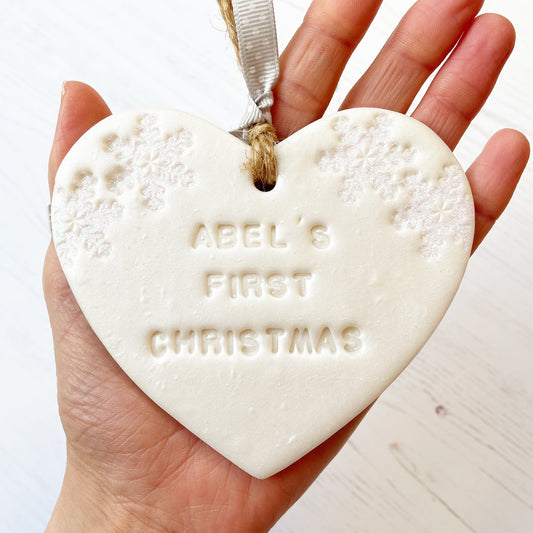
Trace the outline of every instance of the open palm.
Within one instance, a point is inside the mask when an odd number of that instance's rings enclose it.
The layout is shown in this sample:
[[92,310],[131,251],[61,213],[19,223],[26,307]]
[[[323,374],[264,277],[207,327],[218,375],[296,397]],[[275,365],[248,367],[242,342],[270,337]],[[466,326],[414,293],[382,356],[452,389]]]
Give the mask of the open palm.
[[[67,438],[67,467],[62,491],[48,528],[52,531],[115,531],[266,531],[307,488],[349,437],[362,415],[301,460],[267,480],[255,480],[220,456],[159,408],[134,385],[113,360],[88,325],[71,292],[51,244],[44,265],[44,287],[55,343],[60,414]],[[379,107],[405,113],[428,76],[440,65],[454,47],[412,116],[430,126],[453,150],[489,94],[514,44],[514,31],[508,20],[496,15],[477,16],[482,0],[420,0],[409,11],[372,65],[347,95],[342,107]],[[280,60],[281,74],[275,92],[273,119],[280,139],[323,116],[345,65],[378,10],[380,0],[315,0]],[[476,209],[475,247],[479,244],[507,203],[528,159],[529,147],[524,137],[514,130],[504,130],[494,135],[467,173],[473,191]],[[111,113],[96,91],[79,82],[66,83],[50,160],[49,176],[51,190],[57,169],[66,152],[86,130]]]

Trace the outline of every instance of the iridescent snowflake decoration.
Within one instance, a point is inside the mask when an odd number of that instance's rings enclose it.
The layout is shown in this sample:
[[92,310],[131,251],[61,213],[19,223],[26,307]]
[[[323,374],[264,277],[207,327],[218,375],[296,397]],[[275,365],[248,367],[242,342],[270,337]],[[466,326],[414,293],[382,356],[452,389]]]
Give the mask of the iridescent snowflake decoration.
[[444,168],[440,176],[435,180],[429,180],[420,173],[410,175],[405,178],[405,186],[410,198],[408,205],[398,211],[394,219],[396,229],[409,229],[418,231],[421,235],[422,243],[420,250],[421,254],[428,259],[436,260],[441,257],[442,247],[448,239],[461,243],[468,243],[471,235],[472,206],[470,202],[465,202],[466,194],[462,169],[455,164]]
[[441,259],[445,241],[455,241],[469,247],[471,240],[473,207],[465,184],[464,173],[458,165],[443,166],[442,170],[428,175],[416,168],[422,168],[419,163],[424,154],[414,147],[403,145],[395,138],[392,118],[382,112],[366,125],[355,124],[347,118],[336,119],[331,126],[338,135],[339,142],[336,148],[325,153],[319,161],[319,167],[324,171],[339,174],[341,179],[339,196],[347,205],[356,205],[366,190],[371,189],[378,193],[396,212],[393,222],[396,230],[412,230],[420,233],[421,241],[420,252],[428,261]]
[[112,171],[102,170],[93,159],[82,172],[73,173],[69,186],[55,190],[52,217],[55,246],[64,267],[71,267],[76,256],[83,250],[90,252],[93,257],[105,257],[111,254],[112,244],[109,238],[110,232],[131,202],[123,198],[119,202],[119,197],[129,190],[143,201],[135,207],[154,212],[164,207],[168,187],[188,187],[194,181],[194,173],[183,164],[180,157],[192,144],[190,133],[182,129],[166,134],[162,132],[156,116],[152,114],[145,114],[137,117],[137,126],[130,137],[114,135],[101,139],[101,147],[106,156],[106,164]]
[[154,115],[147,114],[138,117],[138,127],[133,136],[123,138],[116,136],[107,139],[105,145],[105,151],[113,155],[118,166],[107,176],[108,189],[120,195],[127,189],[133,188],[142,196],[144,205],[151,211],[157,211],[164,207],[166,194],[168,185],[186,188],[194,182],[194,172],[186,168],[179,158],[192,144],[190,133],[183,129],[177,131],[171,134],[162,133]]
[[341,184],[340,195],[343,201],[349,204],[355,204],[366,187],[371,187],[385,199],[393,199],[400,189],[402,177],[401,170],[414,159],[417,152],[414,148],[403,146],[393,140],[392,131],[392,120],[385,114],[379,114],[368,126],[354,125],[346,117],[335,120],[332,127],[339,134],[340,142],[336,149],[325,153],[320,160],[319,166],[322,170],[341,174],[344,178]]
[[111,244],[106,238],[106,231],[112,223],[120,219],[123,209],[116,201],[103,201],[94,199],[97,179],[90,171],[79,172],[73,190],[69,191],[59,187],[54,193],[54,209],[53,218],[55,246],[59,257],[64,266],[71,266],[81,249],[85,249],[95,257],[104,257],[109,255],[111,251]]

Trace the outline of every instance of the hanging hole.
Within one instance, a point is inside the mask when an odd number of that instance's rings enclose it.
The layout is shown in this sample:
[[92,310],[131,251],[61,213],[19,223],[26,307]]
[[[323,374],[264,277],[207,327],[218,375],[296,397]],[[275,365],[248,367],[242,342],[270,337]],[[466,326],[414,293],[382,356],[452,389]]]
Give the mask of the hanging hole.
[[268,183],[261,180],[256,180],[255,182],[254,180],[254,185],[259,191],[266,192],[273,190],[276,185],[276,182],[272,183]]

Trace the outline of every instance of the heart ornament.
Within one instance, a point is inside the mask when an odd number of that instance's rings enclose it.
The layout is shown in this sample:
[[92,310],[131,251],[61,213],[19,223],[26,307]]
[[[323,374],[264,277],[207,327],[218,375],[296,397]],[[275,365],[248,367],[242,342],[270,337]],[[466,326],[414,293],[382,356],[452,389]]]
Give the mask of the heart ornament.
[[318,120],[276,146],[279,170],[276,186],[269,193],[257,190],[243,166],[248,148],[243,142],[205,121],[177,111],[148,110],[124,112],[105,119],[84,135],[66,156],[57,174],[51,211],[54,244],[70,286],[92,328],[121,367],[150,398],[218,452],[256,478],[269,477],[309,452],[356,416],[385,390],[421,348],[442,318],[460,283],[471,249],[474,224],[473,202],[465,175],[448,147],[425,125],[397,113],[375,109],[352,109]]

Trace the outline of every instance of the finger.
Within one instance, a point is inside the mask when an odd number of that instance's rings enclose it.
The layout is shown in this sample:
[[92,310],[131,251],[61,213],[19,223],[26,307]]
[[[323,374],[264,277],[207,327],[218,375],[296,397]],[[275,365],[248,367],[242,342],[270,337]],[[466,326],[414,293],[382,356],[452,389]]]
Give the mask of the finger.
[[404,17],[373,63],[348,94],[341,108],[347,108],[363,106],[383,108],[405,113],[425,81],[429,76],[442,62],[458,41],[461,35],[472,22],[483,4],[483,0],[419,0]]
[[467,174],[473,194],[476,213],[476,219],[474,241],[472,251],[476,249],[503,211],[510,199],[529,158],[530,150],[528,140],[518,131],[506,129],[496,133],[488,142],[483,151],[468,170]]
[[98,122],[111,114],[109,108],[97,92],[89,86],[81,82],[69,81],[63,85],[62,97],[54,139],[49,160],[49,180],[50,192],[52,192],[57,170],[63,158],[77,140],[89,129]]
[[[95,90],[82,82],[66,82],[63,87],[62,97],[56,130],[49,161],[49,185],[52,192],[57,170],[65,155],[75,142],[92,126],[110,114],[109,108]],[[51,244],[46,257],[43,274],[43,287],[51,319],[54,335],[63,336],[66,329],[76,329],[86,335],[94,335],[89,327],[85,325],[83,316],[72,294],[59,264],[55,250]],[[77,321],[77,328],[72,327],[74,321]]]
[[283,138],[322,116],[328,105],[346,63],[369,26],[380,6],[382,0],[314,0],[302,23],[280,58],[280,76],[274,92],[275,102],[272,111],[273,119],[279,138]]
[[459,141],[473,119],[479,111],[492,90],[500,72],[513,49],[515,40],[515,30],[508,20],[498,15],[489,14],[478,17],[439,72],[415,111],[413,117],[429,126],[453,149]]

